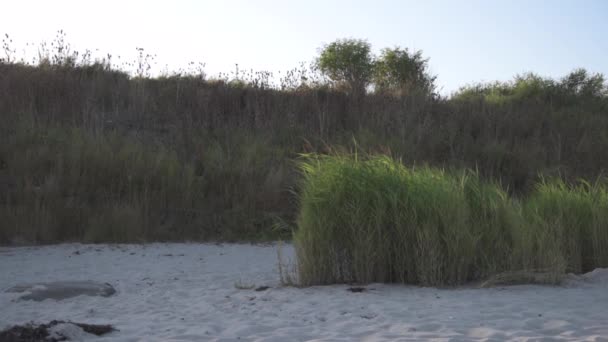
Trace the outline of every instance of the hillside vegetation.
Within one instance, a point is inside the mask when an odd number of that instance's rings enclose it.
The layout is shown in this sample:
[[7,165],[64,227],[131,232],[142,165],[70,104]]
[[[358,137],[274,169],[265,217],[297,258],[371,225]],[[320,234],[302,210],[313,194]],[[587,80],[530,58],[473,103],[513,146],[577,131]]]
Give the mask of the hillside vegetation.
[[[557,81],[532,74],[517,76],[513,81],[467,86],[448,98],[438,95],[420,52],[386,48],[380,56],[362,56],[365,68],[341,70],[335,61],[351,53],[369,53],[364,41],[344,40],[326,48],[311,68],[295,68],[274,84],[265,72],[238,72],[211,79],[202,72],[179,72],[150,76],[148,58],[142,51],[133,74],[112,63],[111,57],[96,59],[70,51],[63,40],[33,62],[16,59],[5,43],[5,57],[0,64],[0,243],[46,243],[64,241],[115,242],[186,240],[260,240],[290,237],[298,217],[301,173],[296,162],[302,153],[330,154],[355,152],[389,156],[403,166],[451,170],[473,169],[479,179],[500,185],[500,197],[530,198],[536,209],[552,218],[553,202],[539,194],[530,196],[543,176],[573,184],[580,178],[594,183],[608,168],[608,97],[604,77],[579,69]],[[584,255],[570,267],[587,270],[590,256]],[[497,267],[494,261],[485,261],[484,272]],[[579,210],[574,192],[568,208]],[[560,194],[559,188],[542,192]]]

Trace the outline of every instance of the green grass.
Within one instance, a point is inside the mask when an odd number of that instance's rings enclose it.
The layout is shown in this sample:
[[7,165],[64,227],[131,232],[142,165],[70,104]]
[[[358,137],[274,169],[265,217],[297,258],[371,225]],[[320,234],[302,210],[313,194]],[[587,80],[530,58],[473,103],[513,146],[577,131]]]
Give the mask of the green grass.
[[[407,168],[397,161],[385,156],[365,156],[338,154],[329,155],[304,155],[299,164],[302,172],[300,207],[294,241],[296,247],[298,275],[301,285],[341,283],[391,282],[426,285],[454,285],[487,279],[502,274],[523,274],[532,279],[554,282],[567,270],[578,272],[604,265],[606,245],[606,191],[600,187],[570,188],[542,182],[535,194],[523,204],[509,198],[499,185],[482,181],[474,171],[451,172],[425,167]],[[543,277],[529,276],[539,272]]]
[[562,256],[566,272],[580,273],[587,272],[599,267],[608,267],[608,192],[606,186],[600,182],[593,184],[581,181],[574,185],[568,185],[558,178],[549,181],[545,180],[538,184],[536,189],[526,203],[526,214],[529,220],[535,222],[535,226],[539,233],[547,236],[547,240],[555,241],[555,248]]

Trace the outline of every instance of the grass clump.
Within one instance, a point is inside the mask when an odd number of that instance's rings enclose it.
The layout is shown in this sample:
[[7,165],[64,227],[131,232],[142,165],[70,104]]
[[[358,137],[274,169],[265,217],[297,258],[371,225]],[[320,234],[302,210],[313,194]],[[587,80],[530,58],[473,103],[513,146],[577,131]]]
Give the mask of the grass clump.
[[[561,255],[566,272],[579,273],[588,272],[598,267],[608,267],[608,192],[602,181],[592,184],[582,181],[577,184],[569,185],[558,179],[541,181],[526,203],[526,213],[528,220],[534,222],[536,233],[545,236],[538,241],[553,241],[555,253]],[[544,246],[536,246],[540,248],[547,248]]]
[[298,258],[299,278],[304,285],[343,282],[393,282],[428,285],[446,285],[459,284],[508,267],[503,254],[510,254],[515,215],[504,192],[494,185],[480,182],[474,172],[456,174],[425,167],[411,169],[386,156],[363,157],[346,155],[321,156],[307,154],[300,164],[303,175],[297,231],[294,237]]
[[[469,266],[474,262],[475,237],[467,224],[467,210],[464,193],[458,190],[458,181],[441,171],[425,168],[410,170],[388,157],[374,157],[361,159],[356,156],[326,156],[308,155],[300,164],[303,174],[300,214],[298,218],[298,229],[294,237],[298,258],[299,278],[305,284],[324,284],[336,282],[394,282],[432,284],[457,283],[466,280]],[[448,246],[445,239],[450,239],[452,243]]]

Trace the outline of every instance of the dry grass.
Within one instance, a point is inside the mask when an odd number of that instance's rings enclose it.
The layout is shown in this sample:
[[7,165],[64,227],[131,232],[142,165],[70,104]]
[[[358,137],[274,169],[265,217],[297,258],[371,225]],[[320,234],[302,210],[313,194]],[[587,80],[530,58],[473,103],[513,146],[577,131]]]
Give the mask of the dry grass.
[[[539,174],[573,179],[594,179],[608,168],[608,125],[606,88],[599,78],[586,76],[553,83],[529,78],[511,84],[466,89],[452,98],[432,98],[406,92],[395,97],[374,93],[351,97],[327,82],[314,68],[303,65],[284,74],[277,85],[273,85],[267,72],[238,71],[208,80],[201,65],[190,65],[191,69],[150,78],[150,54],[140,49],[135,74],[129,74],[108,56],[99,59],[71,50],[62,32],[54,44],[41,47],[39,58],[30,64],[13,55],[16,49],[2,46],[8,56],[0,65],[0,244],[12,241],[47,242],[71,240],[116,241],[207,239],[241,240],[286,237],[285,231],[272,229],[277,217],[291,223],[295,220],[297,208],[292,192],[298,180],[291,159],[303,152],[329,153],[327,146],[348,150],[355,138],[362,150],[392,155],[409,165],[427,164],[438,168],[477,169],[481,179],[496,179],[513,194],[522,195],[533,191]],[[479,207],[479,212],[501,212],[487,222],[511,220],[503,209]],[[432,250],[432,230],[415,237]],[[506,241],[485,241],[487,249],[501,249]],[[441,255],[429,255],[431,264]],[[487,269],[503,267],[500,261]],[[501,227],[489,222],[486,228]]]
[[240,136],[237,143],[231,137],[227,142],[219,138],[206,140],[200,147],[201,154],[189,160],[180,157],[172,147],[158,142],[144,142],[136,137],[111,133],[92,133],[80,128],[67,128],[62,125],[53,127],[22,123],[19,129],[2,137],[1,155],[6,164],[1,173],[6,179],[0,200],[0,243],[16,242],[43,243],[66,241],[101,242],[130,242],[164,240],[254,240],[276,238],[285,233],[271,230],[274,215],[282,215],[288,206],[280,203],[288,195],[285,190],[288,174],[279,154],[261,140]]
[[488,279],[482,282],[479,287],[485,288],[508,285],[538,284],[557,284],[561,282],[565,274],[557,274],[554,270],[537,270],[515,271],[503,272],[492,276]]

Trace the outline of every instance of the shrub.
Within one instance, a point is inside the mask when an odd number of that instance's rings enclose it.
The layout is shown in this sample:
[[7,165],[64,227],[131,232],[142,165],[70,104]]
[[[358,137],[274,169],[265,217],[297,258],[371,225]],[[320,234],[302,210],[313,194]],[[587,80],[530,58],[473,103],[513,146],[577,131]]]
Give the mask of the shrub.
[[372,77],[373,69],[373,57],[371,53],[371,46],[366,40],[352,39],[341,39],[333,42],[323,47],[317,60],[317,64],[321,72],[337,83],[342,83],[347,86],[350,91],[359,94],[363,94]]
[[422,58],[422,51],[415,51],[411,52],[407,49],[397,48],[386,48],[382,50],[380,55],[375,62],[374,69],[374,84],[376,92],[385,93],[392,93],[396,95],[402,95],[414,92],[419,92],[425,95],[433,95],[435,88],[435,84],[436,76],[432,76],[428,70],[428,59]]

